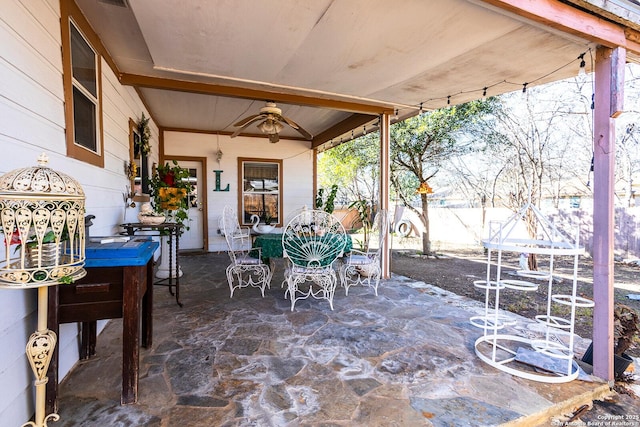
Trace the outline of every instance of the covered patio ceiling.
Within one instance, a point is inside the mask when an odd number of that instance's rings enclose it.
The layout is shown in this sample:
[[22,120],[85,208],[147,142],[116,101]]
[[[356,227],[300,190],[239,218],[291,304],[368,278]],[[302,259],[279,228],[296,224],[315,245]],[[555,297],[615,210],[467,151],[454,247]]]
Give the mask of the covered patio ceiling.
[[[385,0],[277,0],[263,1],[246,0],[196,1],[174,0],[75,0],[102,41],[121,82],[136,87],[160,128],[232,134],[235,122],[258,111],[268,99],[277,102],[283,113],[314,135],[310,146],[324,148],[330,143],[376,123],[379,114],[387,112],[402,118],[416,114],[421,104],[427,110],[480,98],[485,87],[489,96],[529,87],[578,74],[579,56],[601,42],[600,30],[584,35],[596,24],[615,29],[630,25],[613,23],[580,8],[551,0],[537,2],[445,0],[406,0],[390,3]],[[568,32],[556,22],[513,11],[515,3],[536,3],[541,15],[557,13],[564,17],[568,10],[585,30]],[[280,137],[301,138],[294,130],[286,126]],[[245,134],[260,135],[254,124],[248,127]],[[637,51],[629,50],[628,59],[637,60]],[[585,56],[588,72],[591,66],[589,51]]]

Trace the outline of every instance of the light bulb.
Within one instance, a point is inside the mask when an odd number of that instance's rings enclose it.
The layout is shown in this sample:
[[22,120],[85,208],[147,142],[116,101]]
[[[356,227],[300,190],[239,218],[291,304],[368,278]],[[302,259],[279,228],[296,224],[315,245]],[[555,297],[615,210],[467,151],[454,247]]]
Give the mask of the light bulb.
[[580,61],[579,70],[579,75],[582,76],[586,74],[586,69],[585,71],[586,65],[586,63],[584,59],[584,53],[579,56]]

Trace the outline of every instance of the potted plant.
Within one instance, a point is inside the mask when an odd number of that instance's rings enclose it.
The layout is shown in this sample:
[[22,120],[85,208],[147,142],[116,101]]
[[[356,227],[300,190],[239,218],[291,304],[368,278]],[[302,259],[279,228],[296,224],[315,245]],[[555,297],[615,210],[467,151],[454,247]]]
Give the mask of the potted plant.
[[170,215],[173,221],[183,225],[188,217],[188,205],[187,195],[193,191],[193,187],[190,181],[190,174],[188,169],[180,167],[177,161],[173,160],[172,164],[166,163],[163,165],[157,166],[153,172],[149,185],[154,212],[162,214],[165,216]]
[[[621,303],[616,303],[614,309],[614,372],[616,377],[620,377],[625,371],[629,365],[634,360],[625,353],[633,343],[637,337],[640,330],[638,323],[639,319],[637,312],[631,308]],[[592,342],[583,356],[582,361],[589,364],[593,364],[593,344]]]
[[360,250],[364,251],[368,250],[369,246],[369,241],[372,224],[370,218],[370,212],[371,210],[368,201],[363,199],[353,201],[353,202],[348,205],[348,209],[355,209],[358,215],[356,219],[352,223],[352,228],[358,225],[358,222],[361,225],[363,234],[363,241],[357,240]]

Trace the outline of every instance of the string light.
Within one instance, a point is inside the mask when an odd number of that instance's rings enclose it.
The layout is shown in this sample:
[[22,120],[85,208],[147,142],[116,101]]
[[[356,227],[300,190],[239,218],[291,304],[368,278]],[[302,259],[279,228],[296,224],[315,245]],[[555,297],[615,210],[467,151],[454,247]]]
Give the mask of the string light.
[[[505,84],[517,86],[521,84],[523,95],[527,92],[528,85],[541,81],[550,76],[567,67],[579,59],[579,76],[586,73],[586,66],[585,55],[592,50],[589,49],[577,56],[577,58],[563,65],[548,73],[528,82],[520,83],[504,80],[485,86],[480,89],[462,91],[452,94],[446,96],[447,105],[451,105],[451,96],[472,94],[482,91],[482,100],[486,100],[488,90],[494,87]],[[419,114],[422,115],[425,111],[424,104],[433,101],[441,101],[445,99],[444,97],[435,97],[423,101],[419,103]],[[397,123],[399,116],[399,108],[394,109],[395,120]],[[374,129],[380,127],[380,119],[373,125]],[[592,99],[591,108],[594,109],[595,98],[592,93]],[[362,135],[366,135],[367,131],[366,124],[363,128]],[[354,129],[351,132],[351,139],[355,138]],[[331,146],[339,143],[331,139]],[[342,144],[344,139],[341,136],[339,144]]]
[[[520,83],[504,80],[482,87],[483,88],[457,92],[444,97],[436,97],[425,100],[419,103],[419,113],[421,114],[425,113],[424,104],[433,101],[438,101],[446,99],[448,105],[450,105],[452,96],[463,95],[475,93],[482,91],[482,100],[486,99],[488,90],[494,87],[505,84],[509,85],[520,86],[522,87],[522,93],[526,93],[529,85],[541,81],[574,63],[575,61],[579,60],[580,68],[580,73],[585,72],[586,62],[583,56],[592,50],[589,49],[577,56],[577,58],[537,78],[524,83]],[[396,120],[399,113],[399,109],[396,109]]]

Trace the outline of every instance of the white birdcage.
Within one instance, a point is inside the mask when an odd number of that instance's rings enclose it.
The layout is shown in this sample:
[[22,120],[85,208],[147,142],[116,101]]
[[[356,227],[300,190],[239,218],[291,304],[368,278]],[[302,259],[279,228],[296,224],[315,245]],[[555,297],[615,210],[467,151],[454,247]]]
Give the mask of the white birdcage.
[[17,169],[0,176],[0,221],[4,238],[5,259],[0,262],[0,287],[11,287],[28,288],[46,286],[73,281],[84,276],[85,244],[85,194],[79,183],[68,175],[56,171],[46,166],[49,161],[44,152],[38,159],[38,166]]

